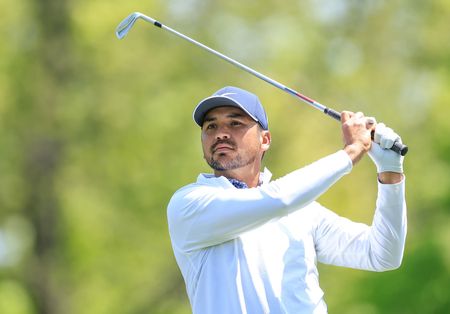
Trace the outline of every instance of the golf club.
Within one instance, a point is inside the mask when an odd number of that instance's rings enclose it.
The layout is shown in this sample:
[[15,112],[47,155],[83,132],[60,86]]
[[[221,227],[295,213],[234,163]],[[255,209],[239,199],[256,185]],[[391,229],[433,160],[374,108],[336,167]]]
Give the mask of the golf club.
[[[256,71],[243,64],[242,64],[203,44],[169,27],[164,25],[156,20],[138,12],[135,12],[131,14],[120,23],[116,29],[116,34],[119,39],[124,38],[139,18],[151,23],[160,28],[168,31],[204,49],[241,69],[246,71],[251,74],[280,89],[297,98],[337,120],[340,121],[340,113],[332,109],[327,107],[312,99]],[[403,156],[408,152],[408,147],[397,140],[392,147],[391,150]]]

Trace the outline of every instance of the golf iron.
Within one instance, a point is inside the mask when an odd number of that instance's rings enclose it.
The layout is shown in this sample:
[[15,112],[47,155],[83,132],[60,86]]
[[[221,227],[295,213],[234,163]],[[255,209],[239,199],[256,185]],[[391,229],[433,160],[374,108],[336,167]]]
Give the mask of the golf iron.
[[[138,12],[135,12],[131,14],[120,23],[116,29],[116,34],[119,39],[124,38],[138,19],[142,19],[154,25],[159,28],[166,30],[177,36],[182,38],[195,45],[202,48],[226,61],[247,72],[282,90],[333,118],[340,121],[340,113],[332,109],[327,107],[312,99],[260,73],[241,63],[187,36],[169,27],[164,25],[156,20]],[[403,156],[408,152],[408,147],[397,140],[392,147],[391,150]]]

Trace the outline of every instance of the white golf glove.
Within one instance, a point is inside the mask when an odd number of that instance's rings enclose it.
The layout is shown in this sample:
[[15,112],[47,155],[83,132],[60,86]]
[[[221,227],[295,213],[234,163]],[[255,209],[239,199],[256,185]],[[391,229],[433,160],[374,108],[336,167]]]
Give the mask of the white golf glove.
[[395,141],[399,141],[401,144],[401,137],[390,128],[385,126],[382,122],[376,125],[374,136],[374,141],[369,152],[368,153],[370,157],[375,164],[377,168],[377,173],[386,172],[390,172],[403,173],[403,161],[404,157],[390,149],[393,145]]

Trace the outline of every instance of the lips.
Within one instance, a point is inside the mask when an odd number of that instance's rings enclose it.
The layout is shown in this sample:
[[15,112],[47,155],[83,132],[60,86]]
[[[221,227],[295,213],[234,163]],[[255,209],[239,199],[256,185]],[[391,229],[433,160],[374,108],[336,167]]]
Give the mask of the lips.
[[234,150],[234,146],[228,143],[219,143],[221,142],[214,144],[211,150],[212,150],[213,153],[223,151],[230,150]]
[[228,146],[220,146],[222,145],[218,146],[214,149],[214,152],[218,152],[226,150],[232,150],[232,148]]

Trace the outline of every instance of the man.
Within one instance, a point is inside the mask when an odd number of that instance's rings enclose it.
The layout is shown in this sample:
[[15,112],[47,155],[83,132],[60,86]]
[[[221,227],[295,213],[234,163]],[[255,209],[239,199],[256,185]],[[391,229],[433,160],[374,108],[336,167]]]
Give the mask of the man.
[[[403,158],[389,149],[399,137],[390,129],[359,113],[343,112],[341,118],[345,148],[274,181],[270,181],[271,174],[267,169],[260,173],[263,155],[269,148],[271,140],[266,114],[258,98],[251,93],[235,87],[226,87],[200,102],[194,111],[194,120],[201,128],[201,139],[205,161],[213,168],[214,174],[200,174],[196,182],[183,187],[174,194],[168,206],[169,231],[175,256],[184,278],[193,314],[282,313],[326,313],[327,309],[319,283],[316,262],[374,271],[384,271],[398,268],[401,264],[406,234],[406,208],[404,196]],[[378,196],[372,226],[350,221],[321,206],[315,200],[338,180],[351,171],[353,166],[368,151],[378,170]],[[373,129],[375,133],[373,144],[370,136]]]

